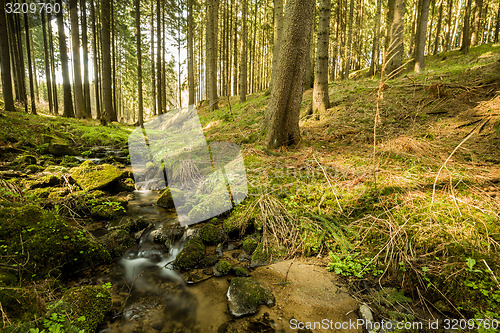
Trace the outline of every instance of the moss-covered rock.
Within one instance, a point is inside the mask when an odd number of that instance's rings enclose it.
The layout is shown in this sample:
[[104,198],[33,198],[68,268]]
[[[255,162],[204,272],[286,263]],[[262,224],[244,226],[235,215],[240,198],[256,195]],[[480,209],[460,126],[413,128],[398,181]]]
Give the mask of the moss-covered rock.
[[48,143],[48,152],[56,156],[71,155],[73,155],[73,151],[68,143],[58,139],[59,140],[53,140],[52,142]]
[[45,168],[43,166],[32,164],[34,165],[28,165],[25,169],[27,174],[33,174],[38,173],[44,171]]
[[246,237],[242,245],[243,249],[248,255],[252,255],[256,248],[257,248],[258,244],[256,240],[253,237],[249,236],[250,237]]
[[35,165],[37,164],[37,160],[35,156],[31,155],[23,155],[19,157],[18,157],[15,162],[16,164],[25,165]]
[[184,200],[184,196],[182,191],[174,188],[171,189],[167,187],[160,196],[157,201],[157,206],[159,206],[168,209],[175,208],[174,199],[174,197],[176,201],[181,202]]
[[11,321],[14,324],[25,321],[30,321],[40,316],[44,311],[44,306],[43,302],[33,290],[19,287],[13,288],[4,288],[0,287],[0,302],[2,306],[2,310]]
[[112,258],[117,258],[124,254],[126,250],[133,246],[135,242],[132,238],[129,233],[122,229],[116,229],[99,238],[99,242],[107,249],[110,254]]
[[200,199],[198,204],[192,208],[188,215],[190,222],[193,223],[204,221],[224,213],[231,209],[232,205],[229,197],[225,188],[222,189],[218,188],[209,195],[207,195]]
[[204,243],[208,245],[216,245],[224,241],[225,237],[225,234],[223,230],[219,227],[218,227],[211,223],[207,223],[206,225],[202,227],[200,233],[200,237],[203,242]]
[[114,166],[107,164],[97,165],[90,161],[85,161],[78,167],[71,170],[71,176],[76,182],[83,190],[89,191],[97,189],[102,189],[118,181],[122,174],[120,170]]
[[202,242],[200,238],[195,237],[188,240],[182,251],[178,254],[174,262],[174,264],[179,270],[184,271],[198,266],[200,262],[204,257],[205,253],[205,247]]
[[103,200],[98,204],[91,207],[90,212],[91,216],[97,219],[111,220],[123,215],[126,213],[126,202],[117,200]]
[[250,277],[236,277],[231,280],[227,295],[230,313],[235,317],[240,317],[242,316],[256,313],[259,305],[274,305],[275,301],[275,298],[270,289],[264,287],[256,280]]
[[19,266],[23,273],[23,278],[34,279],[42,278],[48,275],[60,275],[67,276],[76,271],[102,263],[109,259],[109,255],[103,247],[88,238],[85,231],[72,228],[60,217],[53,213],[32,205],[20,207],[6,207],[0,208],[0,263],[7,266]]
[[62,183],[62,179],[60,176],[56,175],[45,175],[33,181],[31,181],[29,185],[29,189],[44,188],[49,187],[56,186]]
[[222,260],[218,262],[217,263],[214,267],[214,276],[218,277],[226,275],[229,273],[232,267],[230,263],[226,261]]
[[259,266],[267,264],[269,261],[269,255],[263,248],[263,246],[261,242],[256,248],[253,253],[251,259],[251,266]]
[[72,311],[70,315],[73,323],[86,332],[96,332],[98,325],[102,323],[107,312],[111,309],[112,302],[110,292],[106,286],[83,286],[72,288],[65,293],[63,300],[71,306]]
[[238,266],[237,267],[233,267],[233,274],[237,277],[245,277],[249,276],[248,272],[247,271],[244,267]]

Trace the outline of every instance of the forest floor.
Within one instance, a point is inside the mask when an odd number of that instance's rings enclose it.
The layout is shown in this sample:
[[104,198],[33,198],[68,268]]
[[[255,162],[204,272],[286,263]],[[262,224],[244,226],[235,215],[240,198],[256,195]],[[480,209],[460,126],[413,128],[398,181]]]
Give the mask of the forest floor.
[[[500,319],[500,125],[500,44],[471,48],[467,56],[454,51],[427,58],[427,70],[419,75],[409,71],[382,84],[378,78],[367,78],[364,71],[356,72],[351,80],[330,83],[331,107],[326,114],[310,115],[312,89],[304,92],[300,124],[302,140],[297,146],[274,150],[267,150],[260,141],[259,129],[269,96],[263,93],[250,95],[246,103],[240,103],[237,97],[221,98],[220,109],[211,113],[203,102],[198,110],[207,141],[235,142],[241,147],[247,174],[249,194],[247,199],[219,222],[227,233],[236,227],[242,240],[253,239],[259,244],[253,256],[263,261],[313,256],[314,269],[297,260],[296,267],[336,272],[335,283],[344,284],[358,303],[365,303],[371,308],[377,320],[406,320],[448,318]],[[58,308],[62,293],[96,316],[86,320],[77,309],[69,312],[73,323],[85,322],[90,332],[103,318],[103,314],[89,305],[94,302],[74,295],[79,293],[94,300],[108,301],[109,285],[98,289],[64,286],[65,272],[107,263],[123,254],[139,226],[130,224],[125,235],[116,230],[97,238],[81,231],[103,228],[83,218],[107,220],[123,215],[128,195],[106,190],[87,192],[68,179],[72,167],[82,167],[81,157],[103,159],[120,170],[118,192],[130,190],[126,141],[133,127],[119,124],[102,127],[95,121],[1,112],[0,117],[0,266],[0,312],[4,324],[50,317],[47,329],[65,321]],[[70,217],[69,222],[58,225],[62,238],[52,239],[50,234],[27,241],[27,237],[46,221],[51,221],[59,216]],[[23,225],[23,232],[15,223],[37,219],[40,223]],[[62,251],[66,254],[47,260],[50,250]],[[303,275],[294,267],[290,274],[298,279]],[[285,272],[285,264],[278,262],[276,267]],[[265,276],[260,267],[255,274]]]

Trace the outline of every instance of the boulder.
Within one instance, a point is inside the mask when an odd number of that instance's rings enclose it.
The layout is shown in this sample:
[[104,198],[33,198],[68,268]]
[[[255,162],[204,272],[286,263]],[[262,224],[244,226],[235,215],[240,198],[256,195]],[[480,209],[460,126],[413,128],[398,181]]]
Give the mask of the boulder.
[[211,223],[207,223],[206,225],[201,228],[200,235],[201,239],[205,244],[210,245],[216,245],[223,242],[225,239],[225,235],[224,231],[220,228]]
[[114,166],[107,164],[97,165],[90,161],[85,161],[78,167],[72,169],[71,176],[82,189],[88,191],[105,188],[111,184],[118,181],[123,173],[119,169]]
[[99,238],[99,242],[107,249],[112,257],[115,258],[119,257],[124,254],[126,250],[133,246],[135,242],[132,238],[129,233],[122,229],[116,229]]
[[53,142],[49,143],[48,151],[52,154],[56,156],[70,155],[74,154],[71,148],[67,143],[60,141],[56,142]]
[[174,264],[179,270],[184,271],[198,266],[200,262],[204,257],[205,253],[205,247],[199,237],[195,237],[188,240],[182,251],[178,254],[174,262]]
[[271,306],[275,304],[275,298],[270,289],[264,287],[256,280],[250,277],[234,277],[231,281],[227,294],[229,310],[232,316],[237,317],[241,317],[246,315],[255,314],[259,305],[266,305]]
[[213,270],[214,276],[218,277],[226,275],[229,273],[232,267],[230,263],[226,261],[222,260],[221,260],[215,265]]
[[258,245],[258,242],[252,237],[247,237],[243,242],[242,246],[247,255],[252,255]]
[[174,199],[174,197],[176,201],[181,202],[184,200],[182,191],[174,188],[171,189],[167,187],[160,196],[157,201],[157,206],[162,207],[168,209],[175,208]]

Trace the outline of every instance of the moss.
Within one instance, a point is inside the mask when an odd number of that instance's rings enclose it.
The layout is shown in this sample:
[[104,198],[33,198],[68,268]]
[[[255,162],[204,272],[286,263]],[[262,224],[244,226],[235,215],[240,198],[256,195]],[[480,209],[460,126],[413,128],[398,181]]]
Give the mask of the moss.
[[275,302],[275,297],[269,289],[265,288],[256,280],[250,277],[234,277],[231,281],[227,295],[229,302],[229,308],[232,315],[236,317],[240,317],[244,315],[256,313],[258,305],[273,305]]
[[109,255],[102,246],[89,239],[84,231],[75,229],[67,225],[63,219],[53,213],[32,205],[20,207],[6,207],[0,208],[0,263],[12,267],[19,267],[24,278],[35,280],[50,275],[60,275],[67,276],[75,271],[104,262],[109,259]]
[[[98,325],[102,323],[107,312],[111,309],[112,301],[110,292],[106,286],[83,286],[72,288],[66,292],[63,298],[72,308],[71,318],[73,323],[75,324],[86,332],[96,332]],[[82,318],[83,316],[84,320],[78,320],[78,318]]]
[[249,236],[244,240],[242,245],[243,249],[248,255],[252,255],[256,248],[257,248],[258,244],[256,240],[253,237]]
[[208,245],[216,245],[224,241],[224,231],[220,228],[211,223],[207,223],[206,225],[201,228],[200,237],[203,242],[204,243]]
[[58,185],[62,182],[62,178],[60,176],[54,175],[47,175],[39,178],[29,183],[29,189],[42,188],[50,187]]
[[263,246],[261,242],[256,248],[253,253],[252,258],[251,257],[252,262],[267,262],[269,259],[269,255],[263,250]]
[[26,172],[31,174],[38,173],[44,171],[44,167],[43,166],[32,164],[34,165],[29,165],[25,168]]
[[111,200],[98,200],[98,203],[92,206],[90,210],[90,215],[95,218],[98,219],[111,220],[123,215],[126,213],[126,207],[127,201]]
[[96,165],[90,161],[85,161],[78,167],[71,170],[71,176],[82,189],[88,191],[104,188],[115,182],[122,176],[122,172],[114,166],[107,164],[100,165]]
[[122,229],[116,229],[99,238],[99,242],[107,249],[113,259],[119,257],[125,253],[125,251],[133,246],[135,242],[134,241],[128,232]]
[[182,271],[189,270],[187,269],[193,268],[199,265],[200,261],[204,258],[205,252],[205,247],[202,242],[200,238],[195,237],[188,240],[182,251],[178,254],[174,262],[175,266]]
[[37,160],[35,156],[31,155],[21,155],[23,156],[19,156],[14,163],[20,165],[35,165],[37,164]]
[[189,220],[193,223],[207,220],[213,217],[221,214],[227,211],[233,207],[228,196],[226,192],[215,190],[214,192],[200,199],[199,204],[192,208],[188,215]]
[[236,267],[233,267],[233,274],[238,277],[247,277],[248,275],[246,269],[240,266]]
[[33,290],[24,288],[6,288],[0,287],[0,302],[2,306],[2,309],[10,320],[14,323],[29,321],[41,316],[44,310],[43,302],[36,294]]
[[184,201],[184,196],[182,191],[174,188],[171,189],[167,187],[160,196],[157,201],[157,205],[166,209],[175,208],[174,199],[175,197],[175,201],[180,202]]
[[230,271],[232,267],[230,263],[226,261],[222,260],[221,259],[214,267],[214,275],[218,276],[222,276],[227,275]]
[[31,190],[27,190],[25,193],[25,197],[30,198],[30,197],[37,198],[48,198],[52,191],[52,189],[50,188],[38,188]]

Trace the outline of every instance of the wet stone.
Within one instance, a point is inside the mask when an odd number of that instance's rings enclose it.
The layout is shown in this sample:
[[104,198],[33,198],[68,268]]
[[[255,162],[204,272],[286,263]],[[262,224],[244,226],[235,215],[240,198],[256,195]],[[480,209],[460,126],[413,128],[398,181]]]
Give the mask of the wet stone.
[[264,287],[256,280],[250,277],[237,277],[232,279],[227,294],[229,309],[232,316],[239,317],[256,313],[259,305],[266,305],[271,306],[275,304],[275,298],[270,289]]

